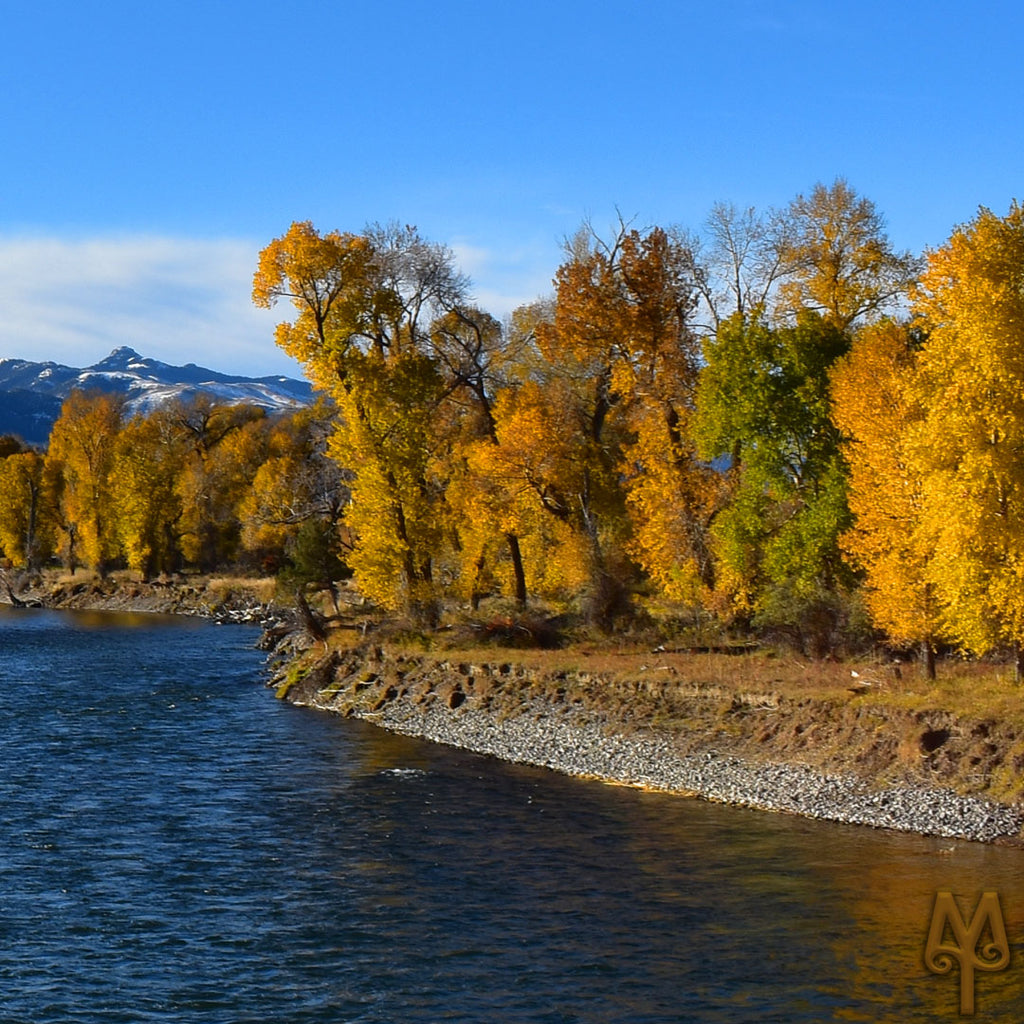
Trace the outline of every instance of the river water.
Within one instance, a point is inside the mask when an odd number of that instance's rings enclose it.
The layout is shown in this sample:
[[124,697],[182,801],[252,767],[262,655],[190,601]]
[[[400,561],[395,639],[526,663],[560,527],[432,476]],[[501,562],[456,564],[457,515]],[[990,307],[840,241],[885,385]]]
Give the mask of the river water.
[[591,1022],[930,1021],[959,1018],[958,975],[928,974],[921,958],[936,890],[953,890],[968,915],[983,889],[998,891],[1014,956],[1007,971],[976,975],[977,1020],[1020,1021],[1024,1007],[1024,852],[839,826],[618,788],[509,765],[279,703],[265,686],[255,630],[155,617],[3,611],[0,616],[0,1022],[201,1022],[205,1024],[331,1022]]

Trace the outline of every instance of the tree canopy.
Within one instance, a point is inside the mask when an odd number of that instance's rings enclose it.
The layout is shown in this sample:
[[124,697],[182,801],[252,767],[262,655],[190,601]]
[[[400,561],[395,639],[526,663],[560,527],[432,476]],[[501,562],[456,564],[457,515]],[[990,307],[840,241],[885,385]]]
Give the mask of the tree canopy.
[[431,626],[452,603],[569,608],[606,630],[657,605],[696,623],[785,633],[808,651],[824,654],[868,628],[894,646],[918,647],[930,671],[943,644],[979,654],[1012,647],[1024,663],[1024,214],[1015,202],[1004,218],[985,208],[922,261],[892,248],[875,205],[839,178],[768,212],[717,203],[699,234],[677,226],[638,228],[621,220],[605,237],[587,223],[567,243],[550,295],[521,306],[503,322],[480,307],[448,248],[394,223],[326,233],[298,222],[262,250],[252,283],[255,303],[290,308],[275,335],[323,394],[318,407],[279,417],[206,399],[129,418],[115,396],[75,392],[65,403],[45,453],[0,437],[0,547],[9,564],[35,569],[53,559],[102,573],[120,565],[144,575],[246,563],[327,588],[350,571],[367,600]]

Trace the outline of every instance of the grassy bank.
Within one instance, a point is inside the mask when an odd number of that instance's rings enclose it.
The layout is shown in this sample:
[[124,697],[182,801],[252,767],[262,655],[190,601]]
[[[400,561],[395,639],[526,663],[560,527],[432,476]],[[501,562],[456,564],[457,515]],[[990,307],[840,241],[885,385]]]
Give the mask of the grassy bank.
[[277,605],[276,582],[271,578],[197,574],[165,576],[145,581],[130,571],[116,571],[103,576],[83,569],[73,573],[57,570],[31,574],[7,574],[0,579],[0,602],[47,608],[131,611],[205,616],[215,618],[233,613],[261,610]]

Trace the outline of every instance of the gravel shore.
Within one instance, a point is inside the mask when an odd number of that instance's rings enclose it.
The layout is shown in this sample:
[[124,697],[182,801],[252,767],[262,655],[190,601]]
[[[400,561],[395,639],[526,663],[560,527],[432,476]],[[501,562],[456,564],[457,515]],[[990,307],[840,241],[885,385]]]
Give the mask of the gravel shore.
[[556,710],[541,701],[525,707],[520,714],[500,718],[467,704],[453,710],[436,703],[423,705],[395,699],[376,711],[352,709],[351,714],[393,731],[493,756],[507,761],[545,767],[573,775],[701,797],[705,799],[761,809],[794,813],[819,819],[984,842],[1018,836],[1024,826],[1024,817],[1018,809],[938,788],[909,785],[878,789],[854,776],[825,774],[802,765],[771,763],[755,764],[708,749],[697,755],[681,755],[673,749],[672,736],[651,730],[628,736],[609,730],[607,724],[577,712]]

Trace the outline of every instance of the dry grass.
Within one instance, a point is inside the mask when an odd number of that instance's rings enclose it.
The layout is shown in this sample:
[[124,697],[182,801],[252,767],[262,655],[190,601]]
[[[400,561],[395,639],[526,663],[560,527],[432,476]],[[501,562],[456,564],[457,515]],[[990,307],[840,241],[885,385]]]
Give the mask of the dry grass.
[[269,604],[274,598],[276,591],[276,580],[272,577],[211,577],[206,582],[206,589],[214,599],[223,601],[230,596],[238,597],[244,595],[262,604]]
[[[846,661],[813,661],[783,649],[754,649],[741,653],[723,653],[719,651],[659,650],[629,642],[620,650],[605,642],[576,644],[555,651],[491,646],[430,645],[428,653],[437,658],[455,658],[468,663],[516,663],[543,674],[583,674],[616,682],[649,680],[671,688],[717,689],[730,694],[762,695],[819,701],[855,700],[911,710],[945,711],[963,719],[992,720],[1024,729],[1024,688],[1014,683],[1012,666],[953,658],[939,661],[937,681],[927,680],[921,665],[878,659],[853,659]],[[399,642],[392,645],[407,654],[424,655],[424,644]],[[349,632],[341,646],[352,646],[360,637]]]
[[466,643],[466,632],[393,629],[368,617],[366,635],[355,617],[329,634],[326,652],[318,646],[309,656],[320,660],[332,651],[350,674],[367,665],[380,677],[378,697],[396,680],[446,702],[453,687],[470,693],[497,715],[519,714],[532,698],[549,699],[554,707],[599,713],[615,730],[627,733],[653,726],[669,731],[682,751],[709,745],[743,757],[794,761],[832,771],[852,771],[880,783],[912,778],[1005,800],[1024,800],[1024,690],[1015,684],[1010,666],[952,658],[939,661],[937,681],[929,681],[917,663],[896,664],[882,655],[846,661],[813,661],[784,648],[682,647],[648,637],[581,637],[559,649],[520,648],[493,643]]

